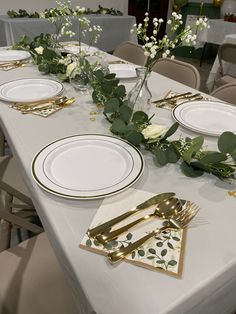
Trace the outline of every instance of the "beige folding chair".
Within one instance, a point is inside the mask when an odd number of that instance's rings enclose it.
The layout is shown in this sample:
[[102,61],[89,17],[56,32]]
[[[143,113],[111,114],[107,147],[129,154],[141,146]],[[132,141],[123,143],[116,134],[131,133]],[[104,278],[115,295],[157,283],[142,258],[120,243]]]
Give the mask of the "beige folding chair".
[[142,46],[138,44],[133,43],[133,42],[126,41],[122,43],[114,50],[113,55],[120,58],[132,63],[142,66],[145,66],[147,59],[147,58],[144,54],[144,50]]
[[[44,229],[35,225],[29,225],[28,221],[32,216],[36,216],[34,206],[30,198],[29,193],[21,178],[15,161],[13,157],[9,156],[0,156],[0,189],[1,193],[0,208],[0,251],[10,248],[11,239],[11,235],[12,227],[16,225],[27,229],[36,234],[42,232]],[[9,219],[13,219],[10,223]]]
[[166,58],[159,58],[153,67],[153,71],[158,73],[169,78],[184,84],[188,86],[197,89],[201,88],[200,87],[200,75],[197,69],[192,65],[188,63],[174,59]]
[[225,74],[224,66],[224,62],[230,63],[232,65],[233,63],[236,67],[236,44],[230,43],[223,43],[219,48],[218,52],[219,66],[220,64],[219,73],[220,77],[214,82],[214,87],[216,88],[221,86],[225,84],[236,82],[236,77],[233,76],[226,73]]
[[223,85],[214,90],[211,94],[211,96],[213,96],[219,99],[234,105],[236,105],[236,80],[235,82],[226,84]]
[[45,233],[44,233],[25,241],[10,249],[0,253],[0,314],[74,314],[78,313],[75,307],[73,299],[65,277],[55,256],[51,248]]

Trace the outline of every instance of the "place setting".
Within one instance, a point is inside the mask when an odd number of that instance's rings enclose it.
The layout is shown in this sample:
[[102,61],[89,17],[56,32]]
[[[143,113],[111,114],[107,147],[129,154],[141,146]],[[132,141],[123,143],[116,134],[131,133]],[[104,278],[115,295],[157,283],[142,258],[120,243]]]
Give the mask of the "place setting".
[[25,79],[21,79],[8,82],[0,85],[0,99],[8,103],[10,103],[8,107],[15,109],[19,111],[23,114],[27,114],[32,113],[44,117],[46,117],[57,111],[70,105],[75,102],[75,98],[69,98],[64,95],[63,96],[64,90],[63,84],[55,80],[43,78],[29,78]]
[[219,100],[215,100],[205,97],[200,93],[184,92],[186,93],[177,93],[170,90],[163,98],[153,101],[157,108],[163,108],[172,111],[172,118],[176,121],[182,126],[192,131],[211,136],[218,136],[225,131],[236,132],[235,122],[236,116],[236,108],[232,105]]
[[[97,212],[89,228],[80,245],[80,248],[106,256],[109,263],[115,266],[123,261],[155,271],[160,271],[175,277],[180,278],[183,270],[184,252],[186,237],[186,228],[190,223],[197,213],[199,209],[198,205],[190,201],[180,199],[172,192],[163,193],[155,195],[147,192],[132,189],[132,197],[128,195],[122,200],[116,203],[116,198],[112,204],[109,200],[104,200]],[[137,198],[146,200],[141,203],[135,203]],[[130,207],[132,203],[135,207]]]
[[108,66],[110,73],[114,73],[116,74],[116,78],[121,79],[133,79],[137,78],[136,68],[138,67],[137,65],[125,63],[121,60],[122,61],[111,61]]
[[25,66],[29,64],[30,64],[31,56],[29,52],[22,50],[0,50],[0,70],[2,70],[6,71],[21,67]]

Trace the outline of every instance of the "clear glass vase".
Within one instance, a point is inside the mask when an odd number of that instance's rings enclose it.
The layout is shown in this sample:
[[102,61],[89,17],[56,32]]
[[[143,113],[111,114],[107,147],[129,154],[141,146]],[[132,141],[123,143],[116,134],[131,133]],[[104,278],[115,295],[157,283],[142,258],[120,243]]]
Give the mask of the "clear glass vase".
[[143,67],[136,68],[136,70],[138,80],[134,87],[132,89],[128,94],[127,98],[128,102],[128,106],[134,111],[132,112],[138,111],[142,111],[148,114],[151,106],[151,101],[152,95],[148,87],[147,82],[150,75],[150,73],[147,68]]
[[90,83],[86,74],[80,74],[82,75],[77,75],[73,78],[70,79],[70,82],[72,86],[73,86],[76,91],[81,93],[86,94],[90,93],[92,91],[92,87],[91,87]]

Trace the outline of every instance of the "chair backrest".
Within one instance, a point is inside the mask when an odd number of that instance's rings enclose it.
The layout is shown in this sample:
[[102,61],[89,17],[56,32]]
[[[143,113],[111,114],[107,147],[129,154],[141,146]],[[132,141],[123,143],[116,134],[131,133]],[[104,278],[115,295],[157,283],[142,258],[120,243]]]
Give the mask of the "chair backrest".
[[175,59],[165,58],[159,58],[153,67],[153,71],[165,76],[169,78],[184,84],[188,86],[197,89],[201,88],[200,87],[200,75],[197,69],[192,65],[186,62],[180,61]]
[[218,52],[218,56],[220,65],[220,70],[222,77],[224,74],[223,61],[230,63],[236,64],[236,44],[230,43],[223,43],[219,48]]
[[67,280],[44,232],[38,236],[29,239],[6,251],[0,253],[0,314],[45,314],[53,313],[60,314],[74,314],[78,313]]
[[213,96],[219,99],[232,104],[235,105],[236,105],[236,82],[233,83],[225,84],[214,90],[211,94],[211,96]]
[[145,66],[147,59],[147,58],[144,54],[144,50],[142,46],[129,41],[127,41],[122,43],[114,50],[113,55],[120,58],[132,63],[142,66]]

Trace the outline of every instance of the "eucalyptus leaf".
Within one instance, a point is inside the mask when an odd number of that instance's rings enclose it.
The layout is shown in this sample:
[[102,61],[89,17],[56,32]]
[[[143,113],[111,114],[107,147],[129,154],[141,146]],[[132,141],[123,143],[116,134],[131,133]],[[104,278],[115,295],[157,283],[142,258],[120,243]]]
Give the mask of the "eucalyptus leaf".
[[169,242],[167,244],[169,248],[174,249],[173,245]]
[[91,247],[92,246],[92,242],[91,239],[87,239],[86,243],[86,247],[87,246]]
[[143,257],[145,255],[145,251],[143,250],[138,250],[138,254]]
[[139,146],[141,143],[143,139],[142,133],[141,135],[138,131],[134,130],[129,130],[124,134],[124,138],[129,142],[135,146]]
[[152,248],[148,248],[150,249],[148,251],[152,254],[156,254],[156,250]]
[[119,109],[120,117],[120,119],[127,123],[129,122],[132,115],[132,109],[129,107],[125,105],[121,105]]
[[180,241],[180,238],[179,238],[175,236],[173,236],[172,239],[176,241]]
[[125,123],[123,123],[125,122],[121,120],[117,118],[118,119],[116,119],[113,121],[111,129],[113,133],[118,134],[123,134],[127,131],[127,127]]
[[204,157],[199,160],[200,162],[200,163],[204,164],[215,163],[227,160],[227,156],[225,154],[218,152],[211,152],[207,154]]
[[112,92],[112,86],[111,82],[107,81],[109,82],[102,82],[101,87],[101,92],[107,94],[111,94]]
[[114,79],[116,76],[116,74],[114,73],[111,73],[107,74],[104,78],[108,80]]
[[164,264],[165,262],[165,260],[157,260],[156,263],[160,264]]
[[162,140],[165,140],[166,139],[175,133],[178,128],[179,124],[177,122],[173,124],[167,131],[163,137]]
[[116,90],[115,89],[114,95],[119,98],[124,98],[126,94],[126,90],[124,85],[119,85]]
[[168,162],[168,158],[167,153],[164,149],[163,151],[160,147],[157,147],[157,148],[154,153],[155,153],[155,156],[158,163],[162,166],[166,165]]
[[119,102],[117,98],[112,98],[108,100],[105,105],[104,110],[105,113],[110,113],[117,112],[119,109]]
[[168,263],[168,265],[173,266],[177,265],[177,261],[173,260],[170,260]]
[[161,252],[161,256],[163,256],[164,257],[167,253],[167,249],[163,249]]
[[128,233],[126,236],[126,238],[127,240],[131,240],[132,238],[132,233]]
[[193,155],[199,151],[203,144],[204,140],[203,136],[199,136],[191,140],[190,144],[187,150],[183,153],[182,157],[185,162],[189,164],[190,163],[193,156]]
[[228,131],[221,134],[218,140],[218,146],[219,150],[223,153],[229,153],[229,154],[233,152],[236,148],[236,135],[233,133]]
[[96,77],[98,81],[102,81],[104,78],[104,73],[100,70],[98,70],[94,72],[94,74]]
[[173,145],[171,145],[166,149],[167,161],[170,163],[175,163],[180,159],[180,155],[177,151]]
[[158,247],[162,247],[163,245],[163,243],[161,242],[157,242],[156,245]]
[[146,122],[148,122],[148,115],[142,111],[138,111],[134,112],[132,119],[132,121],[133,123],[142,124]]
[[196,168],[195,168],[189,164],[184,161],[180,164],[181,169],[186,176],[194,178],[194,177],[198,177],[204,174],[203,170]]

